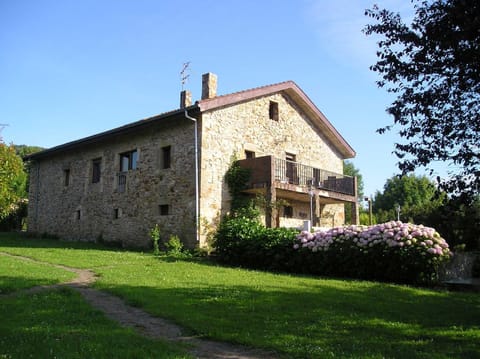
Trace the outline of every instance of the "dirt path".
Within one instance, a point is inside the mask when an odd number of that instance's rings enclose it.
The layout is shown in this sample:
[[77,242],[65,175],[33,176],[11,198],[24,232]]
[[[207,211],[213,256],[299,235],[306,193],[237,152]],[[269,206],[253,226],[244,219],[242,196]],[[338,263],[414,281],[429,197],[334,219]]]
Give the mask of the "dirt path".
[[228,359],[272,359],[277,357],[272,353],[222,342],[207,340],[196,337],[184,336],[181,327],[164,319],[153,316],[140,309],[128,305],[120,298],[105,292],[89,287],[97,278],[94,272],[90,270],[75,268],[39,261],[26,257],[0,252],[0,255],[46,264],[75,273],[76,277],[70,281],[50,286],[38,286],[20,292],[32,293],[47,289],[64,286],[72,288],[80,293],[91,306],[102,311],[109,318],[126,327],[131,327],[141,334],[152,338],[185,343],[191,346],[190,353],[197,358]]

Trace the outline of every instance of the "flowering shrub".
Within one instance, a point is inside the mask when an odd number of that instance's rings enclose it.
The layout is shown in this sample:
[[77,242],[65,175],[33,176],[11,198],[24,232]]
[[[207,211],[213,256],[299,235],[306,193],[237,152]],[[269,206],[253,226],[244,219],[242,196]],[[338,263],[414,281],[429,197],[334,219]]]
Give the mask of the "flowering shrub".
[[292,247],[304,253],[307,258],[303,271],[320,274],[336,275],[408,283],[428,283],[437,280],[437,274],[440,263],[448,259],[451,254],[447,242],[432,228],[396,221],[370,226],[357,226],[339,227],[313,233],[302,231],[297,237],[297,243]]
[[439,264],[449,259],[451,254],[447,243],[434,229],[420,225],[398,222],[390,222],[373,226],[357,226],[339,227],[313,233],[296,231],[283,228],[266,228],[256,220],[240,216],[231,216],[223,219],[215,236],[215,254],[217,259],[225,263],[251,268],[285,271],[297,273],[376,280],[401,283],[424,284],[435,283],[438,279]]

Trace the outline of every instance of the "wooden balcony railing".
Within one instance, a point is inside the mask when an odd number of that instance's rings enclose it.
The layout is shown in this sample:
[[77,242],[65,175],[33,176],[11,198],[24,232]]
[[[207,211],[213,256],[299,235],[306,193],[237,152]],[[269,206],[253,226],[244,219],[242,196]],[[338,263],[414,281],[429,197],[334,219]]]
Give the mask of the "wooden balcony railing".
[[353,177],[309,166],[296,162],[275,158],[272,156],[263,156],[263,157],[241,160],[239,162],[240,166],[251,169],[250,184],[252,188],[278,184],[288,184],[305,187],[307,190],[313,188],[355,196],[355,182]]

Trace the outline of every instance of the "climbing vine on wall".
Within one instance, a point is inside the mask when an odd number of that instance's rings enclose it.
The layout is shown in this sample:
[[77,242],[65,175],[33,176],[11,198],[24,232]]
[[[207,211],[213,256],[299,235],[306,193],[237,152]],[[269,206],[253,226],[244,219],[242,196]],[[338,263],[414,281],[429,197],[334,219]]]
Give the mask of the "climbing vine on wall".
[[227,171],[225,175],[225,179],[228,186],[229,191],[231,198],[231,211],[235,212],[240,209],[250,206],[251,201],[249,197],[242,192],[247,188],[248,182],[250,178],[251,170],[240,166],[236,157],[232,155],[231,164]]

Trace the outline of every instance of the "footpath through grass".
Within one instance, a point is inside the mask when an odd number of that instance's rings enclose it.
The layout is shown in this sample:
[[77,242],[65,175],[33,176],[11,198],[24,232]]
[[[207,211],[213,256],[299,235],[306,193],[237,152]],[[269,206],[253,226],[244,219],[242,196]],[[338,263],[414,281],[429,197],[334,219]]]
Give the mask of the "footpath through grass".
[[2,256],[0,258],[0,294],[5,294],[35,286],[56,284],[60,282],[64,282],[74,278],[76,274],[57,268],[53,267],[47,264],[31,262],[12,257]]
[[119,251],[84,244],[55,241],[16,239],[3,235],[0,239],[0,251],[19,254],[58,264],[91,269],[101,276],[94,287],[109,291],[125,298],[128,302],[156,315],[169,318],[198,335],[274,350],[286,357],[307,358],[345,357],[358,358],[480,358],[480,298],[479,294],[441,292],[372,282],[333,280],[275,274],[222,267],[199,261],[178,261],[135,252]]
[[105,317],[101,312],[92,309],[79,294],[70,289],[56,289],[28,295],[24,294],[13,297],[0,298],[0,358],[101,358],[190,358],[179,349],[168,343],[143,337],[132,330],[123,328]]

